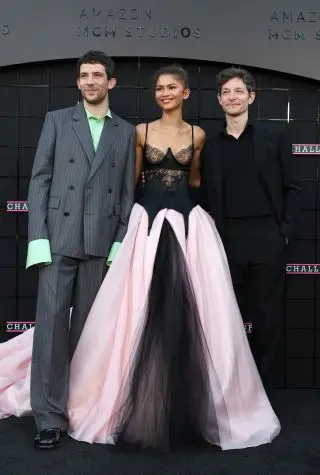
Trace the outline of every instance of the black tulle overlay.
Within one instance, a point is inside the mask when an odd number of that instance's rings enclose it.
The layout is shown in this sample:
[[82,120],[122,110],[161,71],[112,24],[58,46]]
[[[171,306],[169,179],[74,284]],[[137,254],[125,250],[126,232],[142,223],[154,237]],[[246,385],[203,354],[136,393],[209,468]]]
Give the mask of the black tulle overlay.
[[[182,444],[197,443],[205,439],[205,433],[208,422],[208,414],[215,410],[211,394],[207,364],[209,356],[184,255],[175,235],[168,221],[164,220],[156,256],[146,312],[145,321],[129,378],[126,400],[121,410],[118,422],[118,439],[148,447],[167,449]],[[214,423],[211,416],[210,424],[212,433]],[[218,428],[216,423],[216,435],[218,443]]]
[[[146,148],[144,159],[145,181],[139,186],[126,237],[96,297],[71,363],[68,406],[69,434],[77,440],[112,444],[123,441],[162,450],[178,446],[206,441],[225,450],[255,446],[270,442],[279,432],[280,426],[266,396],[251,354],[234,294],[226,257],[213,221],[196,203],[196,194],[188,183],[188,172],[192,157],[193,146],[188,146],[173,155],[170,150],[165,154],[153,147]],[[32,329],[0,346],[0,418],[13,414],[20,415],[30,411],[30,375],[33,333]],[[106,329],[97,333],[97,328]]]

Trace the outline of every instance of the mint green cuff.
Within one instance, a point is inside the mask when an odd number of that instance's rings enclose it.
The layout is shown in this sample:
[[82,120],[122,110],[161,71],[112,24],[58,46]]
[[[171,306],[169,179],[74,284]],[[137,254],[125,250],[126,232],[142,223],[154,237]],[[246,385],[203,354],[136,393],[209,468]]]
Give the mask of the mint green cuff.
[[109,253],[107,260],[107,265],[110,266],[114,259],[116,254],[117,254],[119,248],[121,244],[120,242],[114,242]]
[[32,266],[39,264],[48,264],[52,263],[50,245],[49,239],[38,239],[31,241],[28,245],[27,257],[26,264],[27,269]]

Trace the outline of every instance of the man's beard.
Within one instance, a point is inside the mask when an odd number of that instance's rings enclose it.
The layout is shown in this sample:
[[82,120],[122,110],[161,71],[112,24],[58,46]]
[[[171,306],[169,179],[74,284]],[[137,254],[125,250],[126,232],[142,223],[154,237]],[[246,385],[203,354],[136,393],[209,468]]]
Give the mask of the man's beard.
[[99,105],[103,102],[105,101],[106,95],[102,97],[94,98],[87,97],[85,92],[81,90],[81,93],[83,98],[88,104],[95,105]]

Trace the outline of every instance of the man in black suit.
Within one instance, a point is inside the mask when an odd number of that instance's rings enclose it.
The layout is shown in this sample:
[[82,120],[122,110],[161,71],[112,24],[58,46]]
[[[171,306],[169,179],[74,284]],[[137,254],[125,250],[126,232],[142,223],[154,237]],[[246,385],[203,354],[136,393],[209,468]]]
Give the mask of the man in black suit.
[[252,351],[259,371],[266,386],[272,386],[272,368],[280,333],[282,319],[286,248],[293,236],[296,225],[300,188],[291,152],[291,147],[286,131],[278,134],[271,133],[248,122],[248,109],[255,99],[255,82],[251,74],[245,70],[234,68],[228,68],[218,74],[217,81],[219,102],[225,114],[225,123],[221,131],[207,141],[202,156],[201,188],[204,208],[213,216],[225,246],[236,296],[244,321],[253,322],[253,332],[250,342]]

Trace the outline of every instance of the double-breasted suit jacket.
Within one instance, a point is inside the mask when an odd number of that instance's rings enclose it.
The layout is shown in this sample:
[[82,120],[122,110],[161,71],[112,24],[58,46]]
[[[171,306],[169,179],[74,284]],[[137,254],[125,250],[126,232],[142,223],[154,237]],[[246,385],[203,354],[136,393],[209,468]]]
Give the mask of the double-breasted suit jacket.
[[49,239],[52,253],[80,258],[85,255],[106,256],[114,240],[121,242],[125,234],[134,197],[134,173],[135,127],[113,113],[111,118],[106,118],[98,147],[95,153],[84,105],[80,103],[74,107],[47,113],[42,133],[40,138],[33,168],[28,197],[29,215],[29,242],[38,239]]

